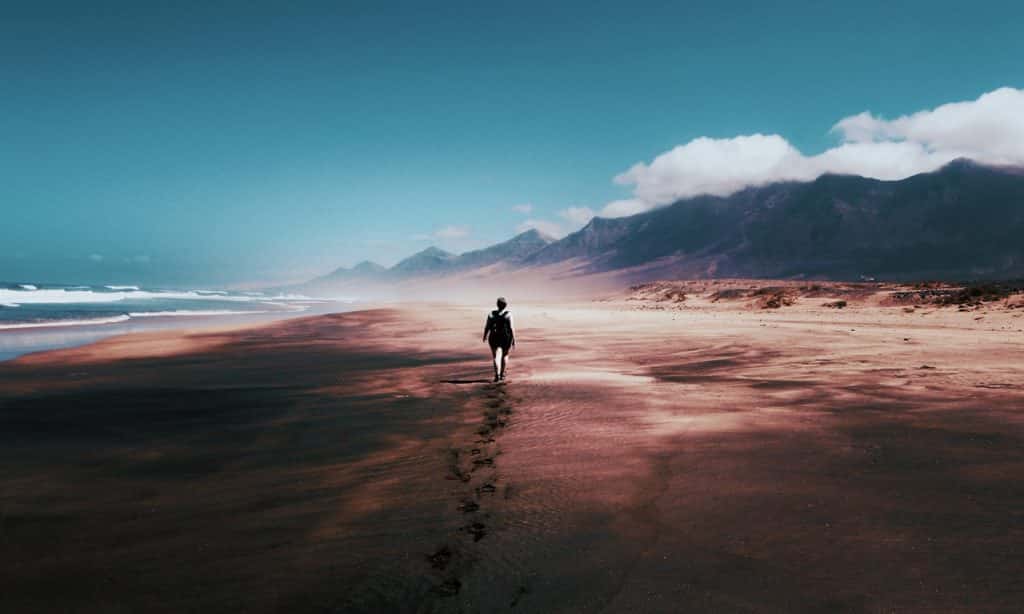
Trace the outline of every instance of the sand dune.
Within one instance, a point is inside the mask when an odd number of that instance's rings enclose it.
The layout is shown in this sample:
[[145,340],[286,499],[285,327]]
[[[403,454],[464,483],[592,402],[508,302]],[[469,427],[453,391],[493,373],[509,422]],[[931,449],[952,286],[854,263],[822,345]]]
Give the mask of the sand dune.
[[292,320],[258,328],[129,336],[0,363],[0,536],[0,609],[7,611],[525,611],[530,612],[1013,611],[1024,597],[1019,580],[1024,564],[1020,525],[1024,390],[1024,325],[1015,295],[961,308],[892,297],[893,288],[733,281],[638,287],[595,303],[514,305],[520,336],[506,385],[493,385],[479,331],[487,306],[400,307]]

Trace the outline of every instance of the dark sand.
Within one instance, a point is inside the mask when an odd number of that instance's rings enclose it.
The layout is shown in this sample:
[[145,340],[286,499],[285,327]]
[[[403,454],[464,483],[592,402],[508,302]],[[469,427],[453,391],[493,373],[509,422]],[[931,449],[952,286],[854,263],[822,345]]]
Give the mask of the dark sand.
[[1015,315],[944,312],[923,316],[873,307],[756,312],[697,304],[687,311],[636,311],[623,303],[580,307],[519,307],[521,346],[512,354],[510,383],[491,385],[485,347],[478,337],[486,307],[367,311],[289,321],[255,329],[197,333],[165,332],[110,339],[90,346],[24,357],[0,367],[0,611],[681,612],[902,611],[1018,611],[1024,600],[1024,338]]

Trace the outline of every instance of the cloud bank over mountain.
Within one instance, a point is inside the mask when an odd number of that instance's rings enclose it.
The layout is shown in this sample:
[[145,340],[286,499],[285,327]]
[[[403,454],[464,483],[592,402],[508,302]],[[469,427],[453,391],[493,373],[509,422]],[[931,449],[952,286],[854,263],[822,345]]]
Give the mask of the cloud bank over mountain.
[[639,162],[613,179],[616,184],[632,187],[633,198],[611,201],[595,212],[587,207],[570,207],[559,212],[559,221],[532,218],[520,224],[520,230],[533,227],[558,237],[580,228],[595,215],[607,218],[626,217],[697,195],[727,196],[743,189],[783,181],[811,181],[826,173],[858,175],[874,179],[895,180],[938,169],[959,157],[994,165],[1024,165],[1024,90],[1006,87],[982,95],[975,100],[950,103],[888,120],[867,111],[840,119],[830,130],[840,138],[840,144],[817,155],[805,155],[779,134],[754,134],[725,138],[700,137],[661,153],[648,162]]
[[640,210],[703,194],[725,196],[747,187],[789,180],[812,180],[825,173],[852,174],[878,179],[893,180],[935,170],[954,159],[964,157],[988,164],[1005,165],[1024,165],[1024,90],[1006,87],[984,94],[976,100],[952,103],[889,120],[865,112],[839,120],[831,129],[841,140],[840,144],[817,155],[806,156],[780,135],[753,134],[721,139],[701,137],[662,153],[648,163],[640,162],[614,178],[617,184],[633,186],[634,200],[632,206],[623,206],[621,201],[609,203],[601,213],[606,216],[627,215]]

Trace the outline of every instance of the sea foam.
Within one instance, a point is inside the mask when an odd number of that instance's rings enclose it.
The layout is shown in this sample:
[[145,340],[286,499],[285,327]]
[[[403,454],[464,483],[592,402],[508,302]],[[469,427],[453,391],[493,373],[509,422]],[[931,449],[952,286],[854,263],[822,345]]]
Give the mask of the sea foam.
[[9,304],[35,304],[110,303],[128,300],[165,300],[169,299],[244,302],[252,302],[272,300],[277,301],[308,302],[322,302],[322,300],[294,294],[271,296],[259,295],[255,296],[224,294],[219,292],[190,290],[186,291],[157,291],[118,289],[112,286],[107,286],[111,291],[96,291],[89,289],[56,289],[48,288],[31,290],[27,289],[20,290],[0,289],[0,303]]
[[273,311],[265,310],[169,310],[167,311],[139,312],[129,312],[128,315],[133,318],[154,317],[178,317],[211,316],[234,315],[245,315],[274,313]]
[[13,323],[9,324],[0,324],[0,330],[60,327],[77,326],[100,325],[112,324],[126,321],[131,318],[128,314],[103,318],[70,320],[57,320]]

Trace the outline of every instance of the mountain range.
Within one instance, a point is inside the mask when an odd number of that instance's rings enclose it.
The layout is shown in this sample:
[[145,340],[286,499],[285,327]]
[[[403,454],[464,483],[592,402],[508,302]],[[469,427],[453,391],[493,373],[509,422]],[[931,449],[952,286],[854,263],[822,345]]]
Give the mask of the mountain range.
[[581,229],[557,240],[532,229],[495,246],[456,255],[432,246],[388,268],[368,262],[334,272],[303,285],[304,290],[327,289],[339,283],[396,283],[483,273],[558,275],[563,278],[610,275],[633,282],[661,278],[696,278],[719,277],[847,279],[866,277],[892,280],[1006,278],[1024,278],[1024,173],[1021,169],[986,166],[960,159],[936,171],[891,182],[855,176],[827,174],[808,182],[785,182],[748,188],[725,197],[699,196],[625,218],[594,218]]

